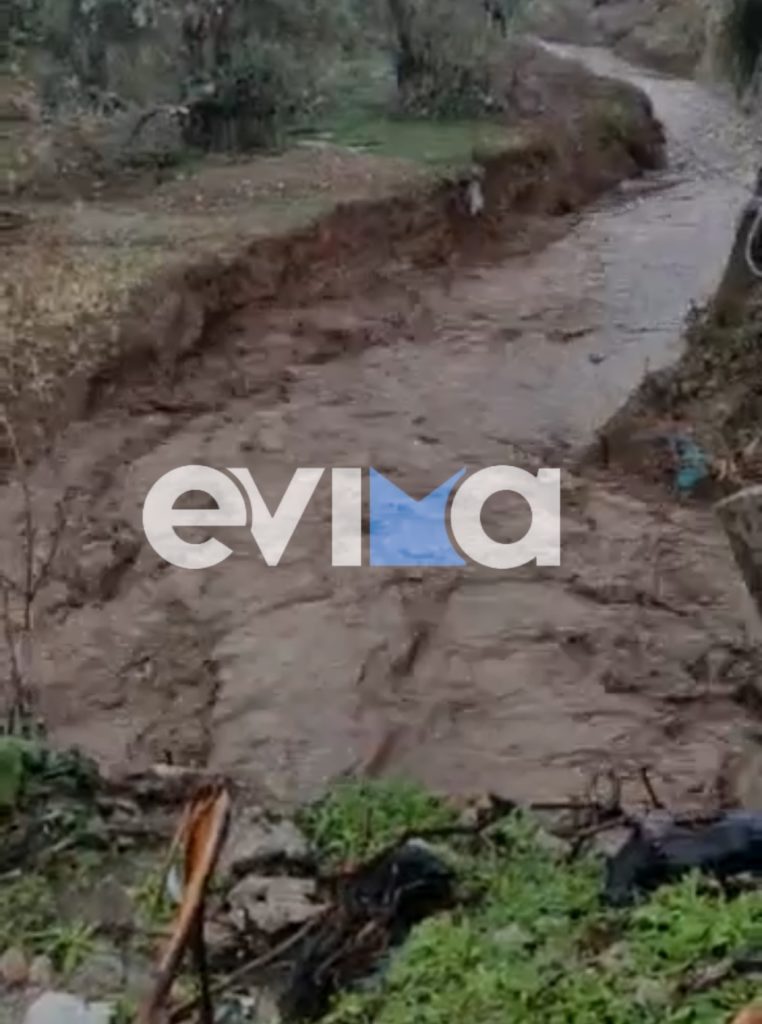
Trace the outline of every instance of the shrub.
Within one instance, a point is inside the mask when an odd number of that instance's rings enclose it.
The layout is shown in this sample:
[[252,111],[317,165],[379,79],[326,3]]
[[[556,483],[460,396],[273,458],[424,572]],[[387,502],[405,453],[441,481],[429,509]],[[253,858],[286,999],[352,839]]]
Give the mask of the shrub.
[[83,106],[114,109],[165,105],[190,108],[187,137],[205,149],[247,148],[270,143],[288,122],[308,111],[318,93],[321,72],[342,48],[351,47],[356,37],[356,6],[347,0],[66,0],[11,0],[13,44],[32,68],[50,109]]
[[503,42],[502,37],[520,4],[514,0],[495,0],[490,4],[480,0],[389,0],[389,9],[396,40],[396,62],[401,104],[408,111],[427,116],[442,117],[469,117],[500,109],[501,101],[492,86],[492,70]]

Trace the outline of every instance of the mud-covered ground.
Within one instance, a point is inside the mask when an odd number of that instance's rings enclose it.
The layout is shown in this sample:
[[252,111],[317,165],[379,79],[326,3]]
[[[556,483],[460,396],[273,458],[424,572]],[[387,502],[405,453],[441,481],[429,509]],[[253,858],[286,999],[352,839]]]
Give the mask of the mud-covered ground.
[[[32,669],[56,741],[79,744],[109,765],[140,764],[166,756],[234,772],[271,796],[301,800],[344,770],[407,773],[434,787],[456,792],[491,789],[523,797],[567,794],[592,766],[651,764],[665,796],[683,804],[706,798],[759,715],[757,626],[720,528],[706,509],[632,497],[615,477],[589,482],[566,473],[563,566],[498,574],[487,570],[342,570],[330,568],[330,494],[321,485],[279,568],[266,569],[245,535],[232,559],[202,574],[175,570],[162,563],[142,538],[141,506],[149,487],[166,470],[190,463],[249,467],[268,501],[277,502],[296,466],[375,466],[412,493],[424,494],[460,468],[507,464],[575,466],[575,459],[647,371],[678,357],[683,317],[715,287],[732,239],[733,216],[751,176],[752,141],[733,111],[690,82],[647,76],[595,51],[580,54],[591,65],[633,80],[648,91],[670,137],[671,166],[624,188],[578,218],[567,234],[543,249],[494,262],[428,271],[403,250],[388,270],[365,279],[363,290],[323,289],[319,300],[288,309],[251,301],[213,325],[213,343],[182,362],[173,385],[140,378],[101,397],[90,418],[67,429],[52,455],[35,468],[31,484],[44,509],[72,489],[65,555],[41,596]],[[20,496],[14,486],[2,493],[2,564],[17,558]],[[485,526],[506,540],[524,531],[524,511],[495,499],[485,508]]]

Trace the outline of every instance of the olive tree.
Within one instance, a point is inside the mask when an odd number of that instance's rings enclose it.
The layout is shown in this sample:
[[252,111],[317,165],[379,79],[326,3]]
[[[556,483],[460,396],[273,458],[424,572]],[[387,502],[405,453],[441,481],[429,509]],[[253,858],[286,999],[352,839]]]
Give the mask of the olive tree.
[[521,0],[387,0],[389,17],[396,46],[395,58],[398,85],[403,106],[420,113],[435,116],[455,116],[476,114],[499,107],[500,101],[493,91],[491,69]]

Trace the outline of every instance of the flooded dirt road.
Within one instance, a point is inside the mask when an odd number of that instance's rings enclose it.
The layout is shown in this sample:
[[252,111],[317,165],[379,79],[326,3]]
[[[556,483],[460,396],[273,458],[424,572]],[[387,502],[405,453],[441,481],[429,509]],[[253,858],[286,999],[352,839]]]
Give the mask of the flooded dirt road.
[[[229,561],[200,574],[163,565],[141,536],[141,501],[160,474],[187,463],[250,468],[270,505],[277,503],[296,466],[373,466],[420,496],[461,468],[506,464],[566,466],[639,382],[645,372],[677,358],[683,316],[715,286],[729,251],[737,209],[752,178],[753,140],[732,109],[694,84],[638,73],[599,51],[578,52],[587,63],[645,87],[670,136],[671,169],[621,189],[581,215],[566,236],[539,252],[463,273],[448,284],[417,272],[373,294],[288,312],[240,311],[223,325],[219,342],[188,368],[170,406],[139,400],[104,411],[67,432],[54,459],[38,466],[33,484],[52,502],[70,484],[77,492],[66,559],[43,595],[34,668],[56,739],[80,744],[110,764],[136,764],[165,756],[233,771],[278,798],[304,798],[340,771],[403,772],[450,791],[494,790],[520,797],[563,796],[600,764],[651,765],[665,795],[683,800],[710,792],[727,756],[752,727],[759,667],[753,612],[720,531],[708,510],[640,502],[608,483],[565,478],[563,566],[498,573],[485,570],[332,569],[330,565],[330,493],[322,483],[279,568],[266,569],[243,532]],[[485,526],[498,540],[520,536],[526,526],[524,510],[496,497],[484,509]],[[14,557],[15,533],[9,528],[1,539],[4,559]],[[263,359],[280,368],[263,388]],[[1,500],[10,509],[19,495],[8,491]],[[313,357],[296,358],[307,343]]]

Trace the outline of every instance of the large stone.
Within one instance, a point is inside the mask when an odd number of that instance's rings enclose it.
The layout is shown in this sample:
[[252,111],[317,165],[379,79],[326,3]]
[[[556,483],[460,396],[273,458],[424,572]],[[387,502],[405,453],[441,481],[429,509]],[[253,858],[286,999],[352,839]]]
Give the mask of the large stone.
[[253,927],[268,934],[274,934],[286,927],[302,924],[321,911],[321,905],[315,902],[316,886],[314,880],[285,877],[270,878],[257,876],[248,876],[230,892],[229,901],[236,926],[243,930]]
[[91,996],[99,997],[120,990],[125,982],[125,970],[123,954],[105,943],[98,943],[68,979],[74,988]]
[[29,970],[29,975],[28,980],[30,985],[40,989],[47,989],[52,985],[55,972],[50,957],[43,955],[38,955],[32,961]]
[[0,978],[6,986],[18,986],[26,983],[29,971],[28,961],[23,951],[17,947],[8,947],[0,958]]
[[746,743],[740,745],[739,749],[727,756],[721,770],[719,781],[719,795],[723,804],[744,809],[749,811],[762,812],[762,741],[749,739]]
[[109,1024],[112,1010],[108,1004],[102,1003],[87,1004],[82,1000],[66,993],[46,992],[37,999],[28,1009],[24,1019],[24,1024]]
[[107,876],[98,884],[94,893],[92,910],[94,917],[94,923],[103,931],[110,934],[117,934],[130,931],[134,924],[134,908],[132,900],[124,887],[113,876]]
[[98,941],[81,963],[67,980],[74,990],[92,999],[109,999],[116,993],[122,992],[139,999],[151,988],[153,976],[149,961],[133,952],[122,950],[105,941]]
[[279,861],[302,862],[308,858],[308,842],[292,820],[272,820],[259,808],[254,807],[241,810],[232,825],[231,831],[220,861],[219,870],[221,874],[239,878],[252,870],[261,870],[263,866]]

